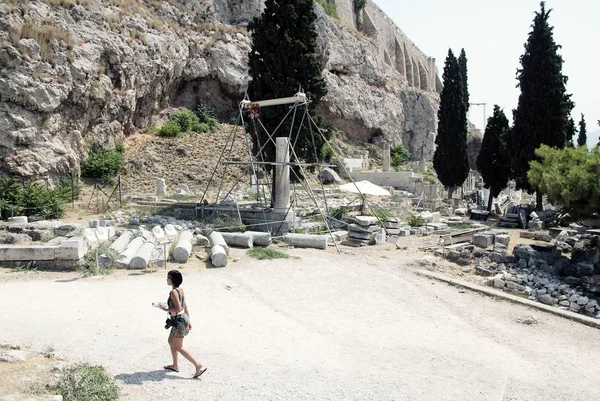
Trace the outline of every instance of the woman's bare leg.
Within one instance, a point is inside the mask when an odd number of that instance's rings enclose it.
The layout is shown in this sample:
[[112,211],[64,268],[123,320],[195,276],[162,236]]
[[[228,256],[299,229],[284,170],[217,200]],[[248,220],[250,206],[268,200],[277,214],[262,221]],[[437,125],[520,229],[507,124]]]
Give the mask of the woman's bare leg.
[[[169,366],[169,365],[165,366],[165,368],[169,367],[177,371],[179,370],[178,365],[178,349],[176,348],[176,344],[175,340],[179,340],[177,338],[170,336],[169,335],[168,342],[170,347],[171,355],[172,353],[173,364]],[[178,346],[181,347],[181,341]]]
[[195,360],[191,354],[187,350],[182,347],[183,342],[183,338],[172,338],[173,348],[171,348],[176,350],[175,353],[179,352],[180,353],[189,361],[193,364],[196,369],[196,373],[197,373],[202,369],[202,365]]

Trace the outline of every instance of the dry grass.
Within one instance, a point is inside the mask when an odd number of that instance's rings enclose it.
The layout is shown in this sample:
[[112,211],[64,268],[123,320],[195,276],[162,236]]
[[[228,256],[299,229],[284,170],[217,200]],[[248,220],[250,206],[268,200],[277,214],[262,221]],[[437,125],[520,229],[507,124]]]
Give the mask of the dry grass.
[[59,6],[67,8],[73,7],[74,5],[78,5],[82,6],[87,9],[90,9],[91,5],[91,0],[45,0],[46,3],[52,6]]
[[146,19],[146,22],[149,27],[158,31],[160,31],[163,27],[164,26],[163,22],[159,17],[155,16],[154,17]]
[[20,31],[10,34],[14,44],[18,44],[19,39],[27,38],[34,39],[40,47],[41,56],[44,61],[51,62],[52,60],[52,54],[56,44],[62,41],[70,51],[74,47],[75,41],[70,37],[68,33],[61,28],[56,26],[45,24],[40,25],[31,20],[27,20],[20,30]]
[[[37,395],[52,394],[47,390],[53,381],[51,370],[58,361],[49,352],[46,356],[39,354],[32,354],[25,362],[5,363],[0,363],[0,388],[5,389],[10,389],[10,393],[17,393]],[[5,351],[5,349],[0,349],[0,351]]]
[[104,15],[104,16],[107,22],[112,26],[116,24],[121,22],[123,14],[119,11],[116,12]]
[[1,3],[4,3],[4,7],[7,12],[11,13],[15,12],[20,11],[24,14],[28,9],[28,4],[27,0],[5,0]]

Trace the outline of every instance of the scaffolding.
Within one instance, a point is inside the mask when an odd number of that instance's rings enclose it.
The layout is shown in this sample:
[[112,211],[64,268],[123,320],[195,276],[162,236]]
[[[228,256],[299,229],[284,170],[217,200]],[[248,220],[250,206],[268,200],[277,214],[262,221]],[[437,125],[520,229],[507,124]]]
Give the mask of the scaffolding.
[[[320,173],[323,168],[336,166],[323,163],[305,163],[300,160],[294,148],[304,125],[308,125],[316,161],[320,149],[316,149],[315,138],[316,134],[331,148],[334,156],[352,182],[356,184],[342,163],[340,157],[310,114],[308,106],[310,101],[301,90],[291,97],[256,101],[250,101],[247,94],[239,104],[236,123],[223,148],[200,200],[196,205],[196,216],[205,217],[207,213],[213,213],[222,207],[219,203],[227,199],[242,180],[248,177],[243,174],[235,178],[234,183],[228,191],[224,186],[231,165],[249,165],[252,176],[251,185],[256,188],[256,204],[252,206],[253,212],[262,214],[262,222],[250,225],[266,229],[278,236],[283,225],[291,220],[293,228],[296,223],[296,209],[297,202],[294,185],[293,202],[280,202],[277,198],[278,194],[273,192],[273,183],[269,181],[269,175],[264,173],[262,181],[258,173],[259,169],[268,166],[275,169],[274,180],[284,182],[283,175],[291,171],[316,207],[336,248],[339,252],[336,239],[332,233],[331,223],[344,223],[334,216],[330,216],[323,184],[321,182],[321,191],[324,208],[320,206],[315,193],[306,179],[307,175],[306,168],[313,167]],[[273,132],[269,132],[260,119],[260,108],[289,104],[289,109]],[[284,159],[273,161],[264,161],[263,150],[270,143],[278,147],[277,139],[282,137],[287,139]],[[232,160],[233,146],[239,135],[244,142],[246,160]],[[208,190],[213,183],[219,184],[213,204],[208,202]],[[291,119],[289,132],[282,135],[276,135],[287,119]],[[374,216],[378,216],[357,186],[358,192]],[[260,128],[266,135],[266,142],[261,144],[257,132]],[[250,135],[255,135],[258,149],[253,153]],[[270,200],[275,203],[274,207],[268,206],[267,189],[271,187]],[[236,205],[237,216],[241,220],[240,208]],[[295,167],[300,171],[300,175],[289,167]],[[233,209],[233,205],[225,205],[225,208]],[[274,214],[282,218],[272,219]],[[247,126],[251,127],[253,131],[249,132]],[[285,210],[281,210],[281,206],[285,206]]]

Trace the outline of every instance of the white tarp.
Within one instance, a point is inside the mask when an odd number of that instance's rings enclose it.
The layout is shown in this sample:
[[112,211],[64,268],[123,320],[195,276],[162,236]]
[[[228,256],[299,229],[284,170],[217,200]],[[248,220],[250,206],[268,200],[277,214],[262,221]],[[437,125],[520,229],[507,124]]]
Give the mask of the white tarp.
[[390,192],[385,189],[366,180],[353,183],[349,183],[339,186],[339,189],[344,191],[358,194],[361,193],[364,195],[385,196],[391,196]]

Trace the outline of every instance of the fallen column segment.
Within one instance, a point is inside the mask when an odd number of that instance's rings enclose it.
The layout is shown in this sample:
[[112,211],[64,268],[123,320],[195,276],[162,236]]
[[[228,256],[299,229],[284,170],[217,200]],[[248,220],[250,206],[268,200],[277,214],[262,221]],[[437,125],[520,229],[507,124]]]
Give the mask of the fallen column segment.
[[319,235],[297,234],[287,234],[284,238],[285,242],[295,247],[310,248],[322,249],[326,249],[329,235]]
[[187,262],[192,250],[192,244],[193,236],[192,232],[188,231],[182,231],[179,235],[175,248],[173,252],[173,258],[176,262],[183,263]]
[[221,233],[222,237],[229,246],[235,246],[245,248],[253,248],[253,235],[246,233]]

